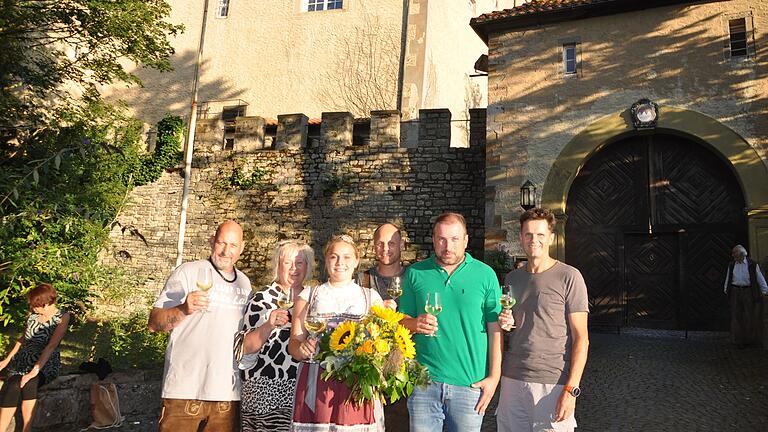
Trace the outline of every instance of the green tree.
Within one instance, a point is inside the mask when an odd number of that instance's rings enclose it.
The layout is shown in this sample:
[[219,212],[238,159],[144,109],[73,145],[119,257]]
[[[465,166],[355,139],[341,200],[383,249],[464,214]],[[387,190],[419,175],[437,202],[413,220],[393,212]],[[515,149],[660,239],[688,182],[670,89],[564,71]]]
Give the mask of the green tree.
[[37,131],[56,124],[62,110],[82,103],[81,94],[86,93],[93,95],[97,85],[117,82],[140,83],[138,78],[126,70],[124,59],[138,65],[165,71],[172,69],[168,58],[175,52],[167,39],[181,31],[183,27],[166,21],[171,9],[166,0],[40,0],[36,1],[0,0],[0,99],[0,130],[14,145],[16,141],[25,141]]
[[[117,82],[140,84],[139,79],[128,71],[129,64],[166,71],[170,69],[169,58],[173,51],[168,39],[182,30],[181,26],[167,22],[171,7],[163,0],[0,0],[0,167],[0,272],[0,321],[6,324],[19,322],[25,313],[26,303],[21,296],[38,282],[52,282],[59,291],[61,301],[70,308],[85,309],[97,289],[121,282],[111,279],[116,275],[99,265],[98,255],[108,240],[109,231],[135,178],[156,165],[140,154],[141,123],[127,115],[125,108],[104,103],[98,91],[99,85]],[[178,160],[178,150],[166,145],[162,155],[167,161]]]

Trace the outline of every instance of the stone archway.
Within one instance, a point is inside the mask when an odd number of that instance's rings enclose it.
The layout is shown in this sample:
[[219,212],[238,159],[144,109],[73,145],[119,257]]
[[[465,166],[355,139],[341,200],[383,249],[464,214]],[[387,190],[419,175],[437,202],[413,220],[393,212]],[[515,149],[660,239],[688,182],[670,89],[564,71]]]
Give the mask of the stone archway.
[[[762,263],[768,256],[768,170],[758,154],[741,136],[715,119],[700,113],[673,106],[661,106],[656,132],[682,136],[709,147],[719,156],[729,163],[744,195],[749,239],[749,251]],[[558,240],[551,254],[561,259],[565,259],[565,219],[567,198],[572,183],[589,158],[605,146],[638,133],[632,126],[629,109],[602,118],[591,124],[578,134],[565,146],[552,166],[543,187],[541,205],[554,211],[562,223],[558,224]]]
[[[735,242],[747,242],[752,256],[763,262],[768,258],[768,171],[756,151],[739,135],[715,120],[702,114],[674,107],[661,107],[662,114],[657,129],[638,131],[632,128],[627,111],[602,118],[589,126],[566,145],[548,175],[542,195],[542,205],[554,210],[563,223],[558,225],[558,241],[552,253],[559,258],[584,266],[583,271],[597,273],[604,279],[609,276],[616,280],[603,287],[604,293],[610,291],[610,295],[602,296],[599,278],[593,278],[594,291],[589,294],[595,310],[609,310],[602,317],[606,325],[631,325],[687,329],[726,329],[727,311],[718,306],[718,284],[727,259],[727,249]],[[643,155],[648,158],[661,157],[660,153],[652,151],[654,141],[673,148],[679,143],[692,158],[710,154],[708,164],[723,180],[719,181],[731,195],[739,195],[737,200],[728,204],[730,215],[721,221],[720,227],[703,227],[695,217],[657,230],[652,227],[606,225],[594,227],[572,214],[576,208],[576,199],[583,200],[584,177],[602,164],[621,163],[620,149],[650,142]],[[628,257],[635,252],[637,260],[671,254],[672,264],[664,282],[675,281],[664,291],[658,281],[647,283],[654,288],[633,299],[642,298],[655,307],[632,308],[633,293],[642,292],[632,285],[634,280],[651,277],[643,269],[655,266],[642,266]],[[592,241],[598,242],[601,236],[615,240],[614,247],[596,248],[593,254],[616,259],[617,266],[603,265],[600,259],[591,261],[584,257]],[[688,287],[702,284],[709,285],[710,301],[697,304],[686,294]],[[704,259],[693,251],[706,243],[708,247],[720,251]],[[710,323],[704,318],[713,312],[718,316]],[[651,168],[644,167],[644,174],[635,173],[641,177],[649,175]],[[696,187],[690,187],[687,196],[696,195]],[[585,234],[584,227],[596,233]],[[734,227],[722,230],[723,225]],[[678,159],[678,165],[687,163]]]

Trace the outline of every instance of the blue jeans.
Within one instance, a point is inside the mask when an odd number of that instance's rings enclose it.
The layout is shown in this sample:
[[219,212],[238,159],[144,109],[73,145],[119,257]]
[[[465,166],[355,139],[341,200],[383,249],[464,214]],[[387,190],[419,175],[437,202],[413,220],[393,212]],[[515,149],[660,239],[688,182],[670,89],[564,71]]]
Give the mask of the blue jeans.
[[463,432],[480,431],[483,415],[477,413],[475,409],[481,395],[481,390],[465,386],[452,385],[438,382],[432,382],[426,387],[416,387],[407,402],[410,418],[410,432],[442,432],[444,422],[449,432]]

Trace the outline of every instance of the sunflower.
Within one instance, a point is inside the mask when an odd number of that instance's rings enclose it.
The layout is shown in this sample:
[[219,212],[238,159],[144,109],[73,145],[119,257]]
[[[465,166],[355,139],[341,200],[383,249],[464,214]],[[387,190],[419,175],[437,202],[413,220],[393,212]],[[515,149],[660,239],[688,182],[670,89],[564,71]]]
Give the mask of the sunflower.
[[408,329],[399,324],[394,334],[394,338],[396,342],[398,347],[405,357],[411,359],[416,355],[415,346],[410,333]]
[[339,352],[346,348],[349,343],[353,340],[356,330],[356,325],[354,322],[346,321],[338,326],[332,333],[330,337],[329,344],[331,349],[336,352]]
[[358,355],[368,354],[372,354],[374,350],[374,344],[372,340],[368,339],[356,349],[355,353]]
[[404,318],[404,314],[381,306],[372,306],[371,311],[374,315],[385,321],[389,323],[397,324],[398,322]]
[[386,340],[382,339],[376,339],[373,344],[377,353],[384,354],[385,354],[389,353],[390,349],[389,344]]

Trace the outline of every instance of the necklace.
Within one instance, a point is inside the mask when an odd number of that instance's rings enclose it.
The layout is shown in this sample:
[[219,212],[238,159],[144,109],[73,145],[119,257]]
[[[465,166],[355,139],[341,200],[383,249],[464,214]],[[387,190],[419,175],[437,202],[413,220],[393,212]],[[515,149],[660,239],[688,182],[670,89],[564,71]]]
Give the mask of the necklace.
[[228,283],[232,283],[236,281],[237,279],[237,271],[235,267],[233,265],[234,277],[232,280],[228,280],[213,263],[210,256],[208,260],[214,269],[223,280]]

